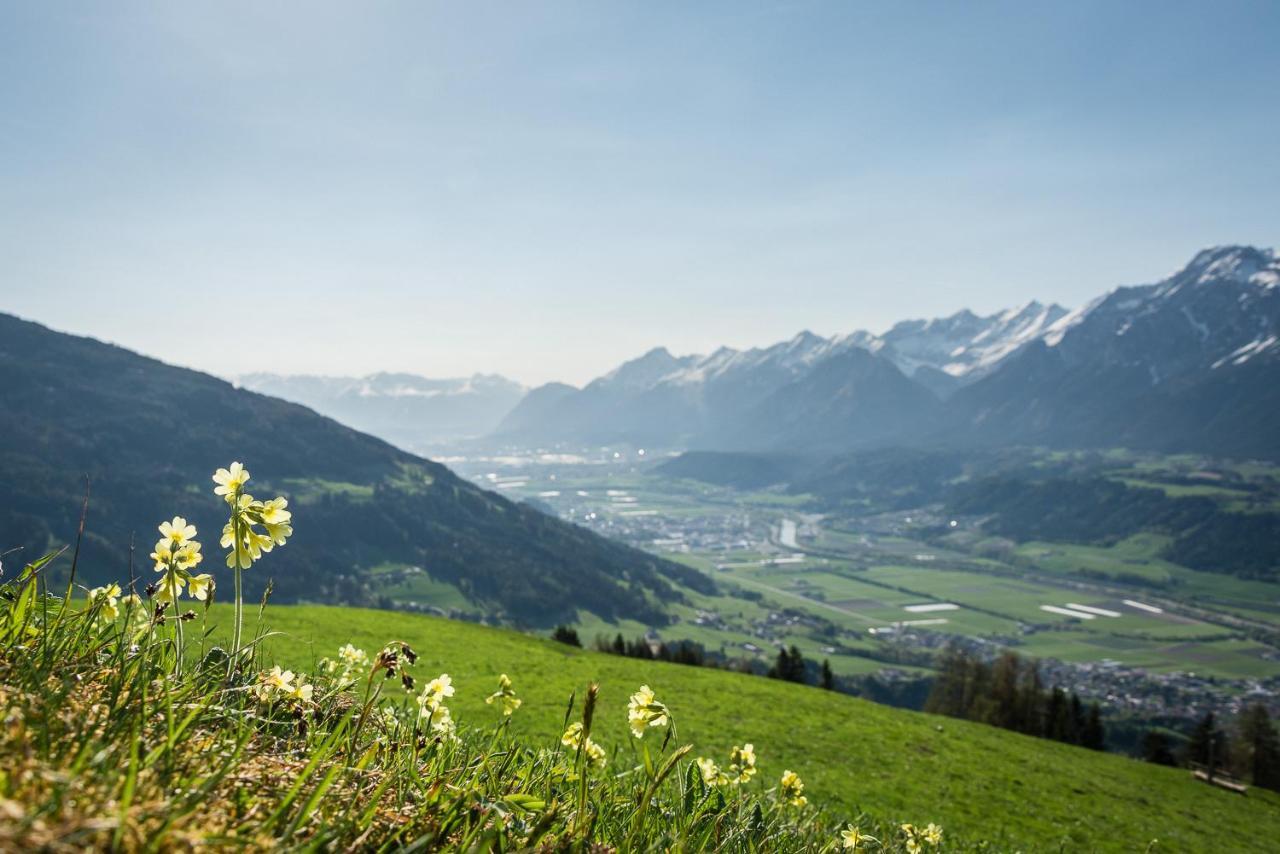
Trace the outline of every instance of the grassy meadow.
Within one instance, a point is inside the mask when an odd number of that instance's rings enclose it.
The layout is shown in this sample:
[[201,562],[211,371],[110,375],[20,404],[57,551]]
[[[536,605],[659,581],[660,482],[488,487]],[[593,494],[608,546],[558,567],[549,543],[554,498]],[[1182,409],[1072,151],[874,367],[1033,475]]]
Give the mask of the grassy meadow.
[[[754,742],[764,786],[788,768],[803,776],[810,800],[837,818],[865,813],[888,822],[939,822],[954,840],[987,840],[998,850],[1142,850],[1155,838],[1161,850],[1263,850],[1265,840],[1280,834],[1280,797],[1254,789],[1244,799],[1194,782],[1187,773],[961,721],[898,710],[818,689],[722,671],[635,660],[586,651],[510,631],[417,615],[312,606],[270,607],[267,654],[296,669],[305,669],[346,642],[369,648],[395,636],[417,649],[421,673],[449,672],[456,686],[455,713],[462,725],[490,724],[496,713],[482,702],[502,673],[509,673],[525,703],[512,721],[512,731],[521,738],[549,740],[560,730],[567,698],[594,680],[601,685],[596,739],[625,766],[634,746],[625,728],[627,697],[640,683],[650,684],[676,714],[681,741],[694,744],[694,755],[719,756],[735,744]],[[229,617],[225,606],[214,606],[211,619],[216,624]]]

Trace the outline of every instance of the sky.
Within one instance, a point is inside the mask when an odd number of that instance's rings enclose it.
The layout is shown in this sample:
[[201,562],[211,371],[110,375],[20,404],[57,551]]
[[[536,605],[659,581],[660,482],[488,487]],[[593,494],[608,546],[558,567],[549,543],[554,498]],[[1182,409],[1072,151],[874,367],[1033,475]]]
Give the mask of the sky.
[[1280,245],[1280,51],[1280,5],[1272,2],[868,3],[843,2],[323,3],[85,3],[47,0],[0,4],[0,310],[227,377],[258,370],[346,375],[394,369],[442,377],[497,372],[526,383],[583,382],[659,344],[681,353],[768,344],[807,329],[827,335],[971,309],[985,314],[1035,299],[1076,306],[1113,286],[1153,281],[1183,265],[1199,247],[1231,243]]

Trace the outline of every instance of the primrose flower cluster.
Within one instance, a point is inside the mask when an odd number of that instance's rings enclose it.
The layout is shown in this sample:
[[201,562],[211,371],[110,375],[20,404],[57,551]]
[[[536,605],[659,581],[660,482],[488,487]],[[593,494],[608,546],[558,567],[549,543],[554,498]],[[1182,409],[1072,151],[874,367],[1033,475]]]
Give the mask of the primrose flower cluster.
[[454,732],[455,726],[449,709],[445,704],[446,699],[453,696],[455,692],[451,678],[448,674],[441,674],[424,685],[422,693],[418,695],[419,717],[426,726],[437,733],[451,736]]
[[304,704],[312,702],[315,687],[307,682],[301,675],[296,676],[292,671],[282,669],[275,665],[270,671],[261,674],[255,689],[255,694],[261,703],[268,704],[277,700],[284,700]]
[[212,576],[206,573],[195,575],[190,571],[203,561],[200,543],[195,540],[198,531],[182,517],[175,516],[171,521],[163,522],[159,527],[161,538],[150,555],[157,573],[163,573],[155,595],[156,601],[176,603],[185,588],[191,597],[200,601],[206,601],[214,587]]
[[230,517],[223,529],[220,543],[222,547],[230,549],[226,559],[227,567],[235,569],[247,569],[275,546],[282,546],[293,532],[291,523],[292,513],[286,509],[288,505],[286,498],[278,497],[264,502],[243,491],[251,476],[240,462],[234,462],[227,468],[220,468],[213,474],[213,481],[217,484],[214,493],[223,497],[231,509]]
[[142,600],[136,593],[123,594],[119,584],[112,583],[107,585],[90,589],[88,593],[89,606],[98,608],[97,616],[98,626],[105,626],[113,623],[121,616],[122,610],[132,612],[134,621],[145,623],[149,621],[142,607]]
[[582,722],[572,722],[561,737],[561,745],[575,752],[580,749],[589,764],[598,769],[603,769],[607,763],[607,754],[604,748],[587,736],[583,736],[584,726]]
[[324,658],[319,662],[320,671],[333,679],[339,688],[349,687],[355,684],[357,676],[369,668],[370,662],[367,652],[348,643],[339,649],[336,659]]
[[485,703],[489,705],[500,703],[502,708],[503,716],[510,716],[521,706],[522,700],[517,698],[512,687],[512,683],[508,675],[504,673],[499,676],[499,686],[496,692],[486,697]]

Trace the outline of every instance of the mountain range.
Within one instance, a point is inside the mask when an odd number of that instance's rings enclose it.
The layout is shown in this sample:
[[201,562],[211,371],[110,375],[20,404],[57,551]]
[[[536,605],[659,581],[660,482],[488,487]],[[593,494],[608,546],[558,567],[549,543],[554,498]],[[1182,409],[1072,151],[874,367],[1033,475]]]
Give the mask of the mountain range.
[[153,577],[146,558],[159,523],[180,514],[198,526],[208,558],[202,567],[214,573],[222,590],[231,589],[216,543],[226,514],[209,478],[216,468],[240,459],[252,473],[255,495],[286,495],[294,514],[294,537],[249,572],[250,597],[255,600],[271,577],[276,597],[284,600],[396,605],[388,592],[389,579],[405,575],[454,588],[464,612],[535,626],[574,617],[580,609],[611,619],[625,616],[658,625],[666,621],[661,603],[681,599],[680,586],[715,589],[703,574],[601,537],[475,486],[439,464],[414,456],[298,405],[239,388],[207,374],[176,367],[95,340],[61,333],[0,313],[0,554],[21,546],[21,554],[5,556],[6,565],[34,559],[50,548],[74,541],[86,482],[91,493],[76,577],[84,585],[139,578],[139,589]]
[[1035,302],[984,318],[965,311],[943,319],[901,322],[882,335],[860,332],[826,338],[807,332],[766,348],[718,350],[708,356],[674,356],[664,348],[655,349],[580,388],[553,383],[530,390],[494,431],[506,441],[628,443],[680,448],[780,450],[842,450],[900,444],[978,446],[1013,443],[1066,447],[1127,447],[1280,459],[1280,261],[1272,250],[1229,245],[1199,252],[1183,269],[1152,284],[1116,288],[1075,311]]
[[525,394],[526,389],[518,383],[498,375],[477,374],[467,378],[433,379],[410,373],[378,373],[362,377],[301,376],[255,373],[237,377],[234,382],[243,388],[306,405],[346,425],[382,438],[409,451],[422,451],[437,443],[477,437],[490,433]]

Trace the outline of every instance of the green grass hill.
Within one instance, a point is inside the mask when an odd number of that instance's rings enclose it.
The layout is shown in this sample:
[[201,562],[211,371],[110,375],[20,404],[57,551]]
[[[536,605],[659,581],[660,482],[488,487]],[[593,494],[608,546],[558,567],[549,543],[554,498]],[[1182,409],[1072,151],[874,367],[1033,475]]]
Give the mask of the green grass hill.
[[[884,821],[938,821],[956,838],[987,840],[999,850],[1141,851],[1158,838],[1157,851],[1261,851],[1280,835],[1280,797],[1254,788],[1242,797],[1194,781],[1186,771],[1155,766],[972,723],[890,708],[814,688],[722,671],[613,657],[509,631],[423,616],[345,608],[294,606],[269,608],[267,622],[276,635],[266,642],[271,655],[299,670],[348,642],[371,649],[393,637],[407,641],[418,651],[420,673],[448,672],[459,690],[452,703],[461,723],[492,721],[495,712],[482,701],[505,671],[525,701],[513,724],[516,733],[546,738],[560,729],[568,695],[597,680],[602,686],[598,715],[603,721],[625,720],[627,697],[641,683],[650,684],[677,716],[681,740],[695,744],[694,755],[721,756],[733,745],[753,741],[760,761],[760,780],[773,782],[787,768],[803,775],[811,801],[839,817],[865,812]],[[631,751],[623,726],[601,725],[599,741],[611,751]],[[229,608],[215,605],[211,619],[216,624],[227,617]]]

